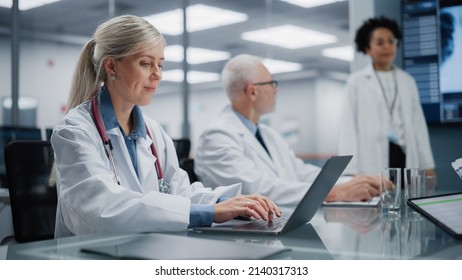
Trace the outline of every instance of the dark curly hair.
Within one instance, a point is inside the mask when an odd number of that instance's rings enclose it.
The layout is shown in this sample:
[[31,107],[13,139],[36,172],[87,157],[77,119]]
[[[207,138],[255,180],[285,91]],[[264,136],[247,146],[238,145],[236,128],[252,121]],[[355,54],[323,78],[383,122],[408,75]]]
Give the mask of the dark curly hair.
[[391,19],[381,16],[382,17],[367,19],[363,24],[356,32],[355,40],[356,48],[359,52],[366,53],[366,49],[369,47],[371,36],[374,30],[378,28],[385,28],[391,31],[396,39],[401,39],[402,35],[397,22]]

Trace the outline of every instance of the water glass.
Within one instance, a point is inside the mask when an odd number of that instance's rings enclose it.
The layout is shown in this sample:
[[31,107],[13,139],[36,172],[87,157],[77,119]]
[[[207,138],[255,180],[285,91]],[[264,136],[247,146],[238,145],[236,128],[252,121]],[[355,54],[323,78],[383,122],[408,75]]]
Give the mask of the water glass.
[[406,202],[410,198],[422,197],[427,195],[426,188],[426,170],[422,168],[404,168],[404,198]]
[[401,168],[386,168],[381,171],[380,192],[381,205],[383,212],[387,216],[399,216],[399,209],[401,205]]
[[426,183],[425,181],[427,196],[431,196],[435,194],[436,187],[437,185],[437,177],[435,176],[426,176]]

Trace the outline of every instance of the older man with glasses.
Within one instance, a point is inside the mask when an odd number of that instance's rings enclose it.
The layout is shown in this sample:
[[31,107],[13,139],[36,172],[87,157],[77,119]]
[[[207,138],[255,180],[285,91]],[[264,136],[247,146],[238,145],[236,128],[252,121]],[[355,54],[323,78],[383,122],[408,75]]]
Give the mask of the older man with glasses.
[[[294,209],[314,180],[320,171],[319,167],[305,163],[296,156],[282,137],[272,128],[259,122],[262,116],[273,111],[275,106],[278,81],[273,80],[271,74],[258,57],[243,54],[235,57],[228,61],[222,72],[222,82],[230,102],[214,120],[201,136],[196,152],[195,163],[195,172],[205,186],[214,188],[220,185],[228,185],[234,183],[242,183],[242,193],[258,193],[267,196],[272,199],[281,207],[290,211]],[[327,201],[366,201],[379,194],[379,181],[377,177],[363,176],[352,177],[342,177],[326,198]]]

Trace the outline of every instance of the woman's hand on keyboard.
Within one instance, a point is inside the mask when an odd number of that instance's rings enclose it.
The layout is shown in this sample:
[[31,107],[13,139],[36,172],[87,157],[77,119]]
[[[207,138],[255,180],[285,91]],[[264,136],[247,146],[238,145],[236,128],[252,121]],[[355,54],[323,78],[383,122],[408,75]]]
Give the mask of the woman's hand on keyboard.
[[241,195],[231,198],[219,203],[215,204],[214,218],[214,222],[218,223],[225,222],[239,216],[252,217],[256,219],[262,219],[266,221],[272,221],[275,215],[279,217],[281,216],[281,212],[279,208],[273,201],[266,197],[259,195]]

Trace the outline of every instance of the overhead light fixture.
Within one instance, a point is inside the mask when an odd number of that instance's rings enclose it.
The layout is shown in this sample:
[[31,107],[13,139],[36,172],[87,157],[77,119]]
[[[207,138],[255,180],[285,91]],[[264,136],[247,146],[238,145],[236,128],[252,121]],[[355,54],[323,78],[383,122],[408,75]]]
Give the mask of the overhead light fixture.
[[[189,32],[192,32],[209,29],[217,27],[236,23],[245,21],[248,19],[248,15],[246,14],[224,9],[214,7],[201,4],[188,6],[186,10],[187,16],[187,27]],[[174,10],[143,17],[156,27],[161,33],[173,36],[183,34],[183,9],[176,9]]]
[[354,50],[352,46],[350,45],[346,45],[348,46],[344,46],[332,48],[327,48],[322,50],[322,55],[328,57],[334,58],[347,61],[352,61],[354,57]]
[[290,49],[296,49],[327,44],[334,43],[338,40],[336,36],[325,33],[292,25],[284,25],[253,31],[245,32],[240,35],[242,39]]
[[263,63],[268,69],[270,73],[274,74],[279,73],[292,72],[299,71],[302,69],[302,65],[298,63],[288,62],[287,61],[277,60],[265,58],[263,61]]
[[[206,72],[196,71],[189,71],[188,74],[188,81],[190,84],[194,84],[219,81],[221,76],[217,73]],[[184,78],[184,74],[183,70],[179,69],[175,69],[175,70],[164,71],[162,74],[162,81],[179,82],[183,82]]]
[[[62,0],[18,0],[19,9],[22,10],[27,10],[40,6],[57,2]],[[13,0],[0,0],[0,5],[1,7],[12,8],[12,6]]]
[[281,0],[281,1],[306,8],[310,8],[320,6],[337,2],[342,2],[347,0]]
[[[231,54],[227,52],[213,50],[200,48],[188,47],[188,64],[198,64],[216,61],[228,60],[231,56]],[[166,61],[178,62],[182,62],[184,58],[183,46],[179,45],[173,45],[165,47],[164,54]]]

